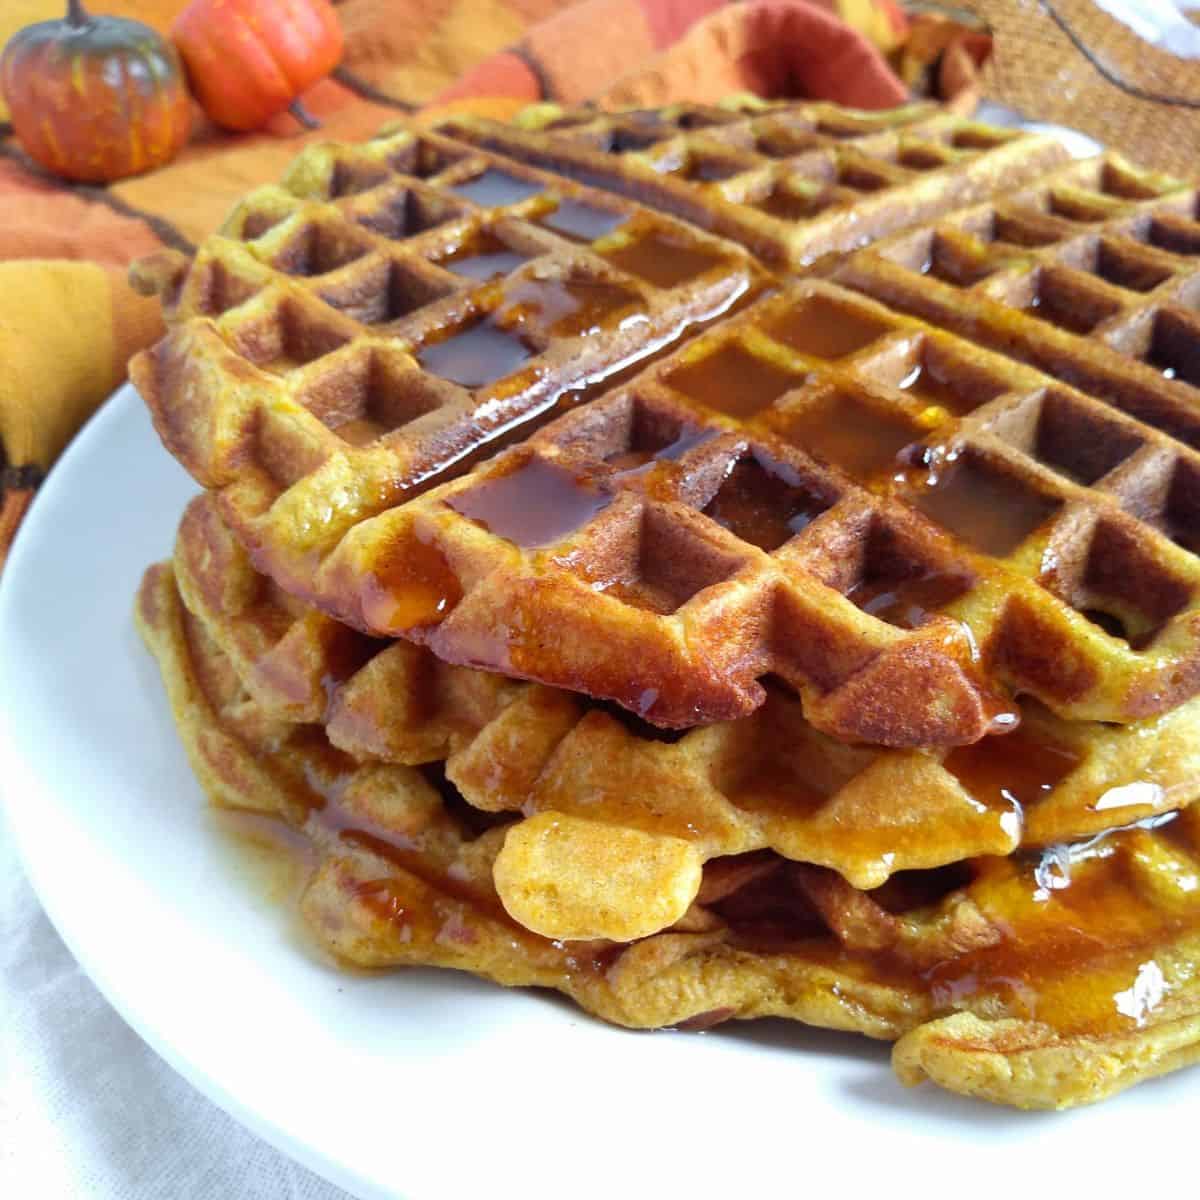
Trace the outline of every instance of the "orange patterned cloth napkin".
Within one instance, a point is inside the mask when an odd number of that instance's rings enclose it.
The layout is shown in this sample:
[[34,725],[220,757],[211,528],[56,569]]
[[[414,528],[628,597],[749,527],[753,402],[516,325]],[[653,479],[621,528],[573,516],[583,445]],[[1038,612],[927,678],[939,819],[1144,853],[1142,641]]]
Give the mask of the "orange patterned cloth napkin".
[[[0,565],[38,482],[84,419],[122,381],[127,358],[161,332],[155,303],[136,296],[124,279],[128,263],[165,243],[186,249],[216,227],[240,193],[277,175],[307,141],[363,139],[397,114],[435,102],[439,111],[463,105],[505,119],[531,99],[594,100],[607,106],[658,105],[678,99],[714,100],[736,90],[772,96],[818,96],[868,108],[900,103],[908,92],[884,57],[900,64],[910,26],[893,0],[581,0],[345,0],[337,6],[347,42],[342,69],[305,96],[305,103],[323,122],[318,133],[305,133],[286,115],[256,135],[223,135],[197,118],[193,142],[169,167],[101,189],[67,186],[36,171],[11,138],[0,141]],[[165,30],[185,0],[93,0],[91,10],[132,16]],[[0,45],[25,24],[61,15],[60,0],[6,0],[0,11]]]

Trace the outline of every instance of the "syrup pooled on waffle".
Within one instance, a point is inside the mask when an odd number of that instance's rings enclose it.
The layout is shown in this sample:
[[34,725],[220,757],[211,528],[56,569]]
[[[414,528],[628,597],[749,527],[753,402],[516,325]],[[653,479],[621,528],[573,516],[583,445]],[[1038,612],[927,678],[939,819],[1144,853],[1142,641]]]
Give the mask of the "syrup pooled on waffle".
[[696,902],[669,931],[630,943],[550,941],[526,930],[505,913],[492,885],[493,867],[508,828],[472,811],[440,777],[395,764],[361,764],[331,746],[315,725],[290,725],[260,711],[221,652],[181,604],[169,566],[148,571],[137,602],[138,624],[160,663],[177,724],[198,776],[215,803],[245,812],[260,836],[273,836],[306,854],[312,871],[300,907],[317,939],[341,960],[364,966],[434,965],[470,971],[500,983],[557,988],[603,1019],[634,1027],[708,1027],[725,1020],[774,1015],[897,1041],[892,1061],[903,1082],[928,1078],[959,1092],[1026,1108],[1059,1108],[1097,1100],[1200,1057],[1200,910],[1195,880],[1200,867],[1200,809],[1165,816],[1038,855],[982,858],[949,870],[909,872],[870,892],[856,890],[833,872],[762,853],[716,860],[706,865]]
[[524,112],[515,126],[468,116],[448,117],[441,129],[457,138],[642,201],[747,246],[762,260],[782,269],[804,269],[826,255],[847,251],[1002,190],[1009,190],[1067,160],[1068,154],[1055,139],[963,120],[924,103],[873,113],[823,103],[766,103],[750,100],[740,108],[678,104],[661,109],[610,113],[540,104]]
[[[600,585],[588,571],[541,570],[541,549],[620,512],[633,521],[632,495],[608,514],[612,493],[536,456],[508,480],[425,503],[431,488],[463,474],[474,456],[558,407],[577,403],[624,368],[746,297],[763,277],[742,250],[663,218],[453,144],[401,131],[360,151],[318,146],[303,155],[282,187],[254,192],[189,266],[160,261],[154,283],[162,289],[174,329],[131,367],[165,443],[203,485],[220,490],[226,512],[257,560],[282,587],[371,632],[428,639],[440,655],[609,697],[664,725],[688,725],[745,714],[764,696],[755,676],[770,669],[769,625],[784,639],[805,630],[821,605],[839,601],[811,579],[786,589],[772,617],[768,593],[779,572],[760,553],[678,507],[648,511],[643,535],[631,526],[622,533],[632,587]],[[971,664],[963,641],[921,632],[905,639],[846,604],[820,662],[780,664],[806,690],[816,723],[843,737],[902,744],[966,743],[1013,717]],[[720,651],[706,643],[721,631],[721,602],[672,612],[741,569],[759,608],[756,628],[737,631]],[[505,258],[484,235],[531,259],[498,279],[464,285],[454,263]],[[565,242],[538,219],[592,231],[602,210],[622,218],[593,244]],[[413,531],[430,516],[454,526],[461,553],[455,566],[432,530]],[[564,620],[557,634],[518,626],[547,616]],[[468,196],[512,210],[463,208]],[[678,458],[689,449],[685,438],[662,452]],[[729,653],[740,646],[746,660],[733,669]],[[474,518],[487,509],[494,531]]]
[[[764,699],[763,677],[781,679],[801,695],[809,721],[841,740],[901,746],[958,745],[1013,726],[1015,709],[1000,687],[1031,695],[1066,719],[1130,722],[1170,710],[1200,689],[1196,558],[1164,534],[1145,494],[1130,485],[1164,464],[1195,461],[1195,451],[1079,392],[827,283],[811,280],[779,291],[661,360],[631,383],[565,415],[467,474],[354,526],[311,573],[318,603],[363,630],[427,643],[440,658],[611,699],[659,724],[684,726],[745,715]],[[271,568],[259,534],[279,535],[278,512],[246,529],[236,483],[222,498],[238,532]]]
[[322,145],[305,150],[281,184],[252,191],[191,262],[167,254],[135,267],[135,282],[161,293],[171,333],[130,367],[166,445],[206,487],[223,487],[246,535],[264,544],[275,576],[297,594],[311,590],[312,564],[353,525],[446,477],[558,409],[566,408],[753,294],[767,278],[743,250],[634,205],[431,135],[401,131],[357,147]]
[[444,763],[445,778],[480,812],[520,814],[495,862],[497,891],[509,914],[545,937],[628,940],[657,932],[682,917],[696,897],[705,861],[768,848],[784,858],[832,868],[860,889],[880,886],[896,873],[1080,839],[1191,804],[1200,792],[1200,699],[1153,719],[1124,726],[1062,721],[1037,704],[1024,703],[1020,730],[952,751],[904,751],[843,745],[817,732],[803,717],[799,702],[776,688],[750,717],[689,732],[676,738],[578,696],[443,663],[418,646],[372,640],[293,600],[256,572],[209,495],[193,500],[181,523],[174,558],[174,576],[189,612],[224,655],[258,711],[276,720],[323,724],[330,743],[357,759],[411,765]]

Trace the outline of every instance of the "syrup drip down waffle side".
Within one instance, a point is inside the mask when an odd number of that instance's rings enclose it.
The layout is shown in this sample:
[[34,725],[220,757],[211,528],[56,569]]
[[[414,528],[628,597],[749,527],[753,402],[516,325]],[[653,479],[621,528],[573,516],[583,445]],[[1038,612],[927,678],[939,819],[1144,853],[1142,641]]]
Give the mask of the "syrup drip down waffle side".
[[743,250],[633,205],[433,136],[401,131],[357,147],[322,145],[306,149],[280,184],[251,192],[191,261],[163,255],[134,269],[141,287],[161,292],[171,332],[158,346],[130,366],[165,444],[204,486],[225,488],[227,501],[270,555],[272,572],[291,592],[306,593],[314,563],[354,524],[408,497],[583,397],[750,296],[766,278]]
[[[1034,696],[1063,719],[1131,722],[1168,711],[1200,690],[1200,637],[1195,556],[1161,532],[1163,492],[1134,486],[1176,462],[1194,470],[1194,450],[1086,395],[828,283],[812,280],[782,289],[663,359],[632,382],[563,416],[474,470],[352,528],[312,574],[319,605],[357,628],[427,644],[439,658],[612,700],[658,725],[686,726],[743,716],[763,702],[763,677],[781,680],[801,695],[811,724],[841,740],[896,746],[960,745],[1013,726],[1016,709],[1002,687]],[[260,528],[239,524],[236,498],[223,508],[261,562]]]
[[607,113],[535,105],[514,126],[464,115],[448,118],[440,127],[451,136],[636,199],[742,244],[771,266],[795,270],[806,268],[823,256],[858,248],[877,238],[1029,180],[1067,160],[1067,152],[1053,139],[966,121],[921,103],[882,112],[861,112],[826,103],[752,105],[749,111],[686,104],[655,110]]
[[803,720],[800,703],[776,688],[750,717],[665,740],[662,732],[569,694],[443,663],[418,646],[371,640],[292,600],[253,570],[246,553],[221,520],[212,496],[200,496],[183,515],[173,569],[185,606],[228,661],[258,711],[274,719],[323,724],[331,744],[359,760],[414,765],[439,763],[464,800],[480,811],[525,816],[510,827],[494,880],[505,909],[527,927],[549,937],[632,939],[659,931],[684,915],[701,885],[704,862],[768,848],[784,858],[833,868],[858,888],[876,888],[898,873],[1083,838],[1192,803],[1200,792],[1199,699],[1157,718],[1127,726],[1066,722],[1027,702],[1019,731],[951,752],[882,750],[834,743]]
[[632,943],[554,942],[530,933],[506,915],[492,887],[493,862],[509,831],[475,815],[453,792],[406,766],[358,764],[329,745],[316,727],[285,725],[259,711],[220,652],[180,603],[169,566],[150,570],[138,598],[137,622],[160,664],[179,730],[199,779],[216,804],[253,813],[259,833],[301,838],[313,870],[300,905],[314,937],[339,959],[367,967],[434,965],[469,971],[506,985],[556,988],[602,1019],[633,1027],[708,1027],[729,1019],[779,1016],[897,1041],[892,1062],[905,1083],[929,1079],[959,1092],[1026,1108],[1058,1108],[1094,1101],[1200,1058],[1200,902],[1194,881],[1200,869],[1200,809],[1163,817],[1040,856],[985,857],[952,871],[910,872],[871,892],[856,891],[833,873],[759,853],[708,863],[697,902],[670,931]]
[[[572,354],[572,379],[596,380],[600,362],[623,363],[635,356],[622,331],[555,344],[537,367],[475,392],[457,391],[392,341],[316,341],[288,350],[292,317],[316,298],[291,276],[280,282],[248,249],[217,239],[180,279],[163,281],[175,298],[176,327],[157,348],[136,360],[131,371],[169,448],[205,486],[220,489],[226,512],[259,563],[282,587],[369,631],[428,639],[443,656],[610,697],[663,724],[688,725],[740,715],[761,702],[767,655],[752,653],[734,670],[724,656],[703,644],[721,621],[719,605],[707,609],[693,635],[690,615],[669,614],[741,566],[768,565],[756,547],[714,545],[704,531],[672,530],[670,510],[647,518],[646,551],[675,575],[601,597],[587,572],[538,572],[539,548],[572,534],[608,507],[612,495],[576,483],[564,467],[532,459],[516,507],[542,519],[532,527],[494,532],[426,490],[468,469],[464,460],[520,413],[543,412],[571,394],[548,356]],[[937,636],[915,635],[897,649],[895,633],[841,606],[866,633],[854,629],[814,667],[827,677],[807,681],[817,723],[845,737],[902,744],[934,744],[975,740],[994,725],[996,704],[962,659],[962,645],[946,649]],[[755,270],[733,250],[711,282],[717,296],[695,316],[730,303],[750,286]],[[411,531],[425,509],[458,525],[462,565],[453,569],[432,533]],[[578,606],[586,627],[583,642],[566,621],[552,662],[526,652],[546,643],[540,625]],[[642,660],[633,686],[586,616],[599,607],[610,634]],[[313,236],[285,222],[259,237],[272,240],[259,253],[280,261]],[[255,261],[263,271],[263,289],[242,300],[227,275]],[[515,621],[532,620],[524,634],[503,615],[514,585],[538,591],[534,613],[512,606]],[[395,533],[394,545],[360,577],[355,558]],[[811,581],[799,607],[811,610],[837,597]],[[199,316],[213,295],[234,305],[217,318]],[[742,644],[765,637],[766,613],[759,613],[757,629],[742,631]],[[254,199],[232,222],[243,227],[261,203]],[[309,358],[309,348],[320,357],[303,368],[279,354]],[[672,308],[666,321],[677,333],[687,322]],[[596,655],[606,658],[611,680],[596,674]],[[782,606],[784,627],[796,625],[787,597]],[[793,663],[791,678],[804,677],[809,666]],[[461,501],[492,503],[478,492]],[[391,561],[403,577],[388,580]],[[694,294],[702,278],[681,286]],[[444,323],[450,310],[433,306]],[[457,292],[445,304],[466,303]],[[315,172],[305,159],[303,180]],[[837,695],[818,698],[818,686]]]

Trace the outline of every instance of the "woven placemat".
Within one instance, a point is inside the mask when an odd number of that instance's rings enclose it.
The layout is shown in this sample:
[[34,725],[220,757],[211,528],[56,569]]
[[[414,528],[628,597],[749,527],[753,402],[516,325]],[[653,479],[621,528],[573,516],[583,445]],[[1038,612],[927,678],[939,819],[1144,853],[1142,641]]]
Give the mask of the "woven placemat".
[[[1149,44],[1089,0],[953,0],[958,8],[971,13],[992,31],[995,51],[984,75],[983,88],[986,97],[1016,109],[1028,117],[1069,125],[1149,166],[1187,176],[1194,174],[1200,159],[1200,61],[1184,61]],[[1165,102],[1162,97],[1192,101],[1192,105]],[[1126,86],[1105,79],[1105,73]]]

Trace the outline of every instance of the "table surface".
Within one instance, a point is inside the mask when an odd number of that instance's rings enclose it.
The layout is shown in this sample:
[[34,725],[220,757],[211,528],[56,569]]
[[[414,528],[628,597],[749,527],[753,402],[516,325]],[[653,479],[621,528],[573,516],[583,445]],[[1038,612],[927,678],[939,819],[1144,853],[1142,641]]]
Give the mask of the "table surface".
[[26,880],[0,809],[0,1194],[52,1200],[336,1200],[350,1200],[346,1192],[326,1182],[261,1141],[200,1094],[151,1050],[122,1020],[88,980],[51,925]]

